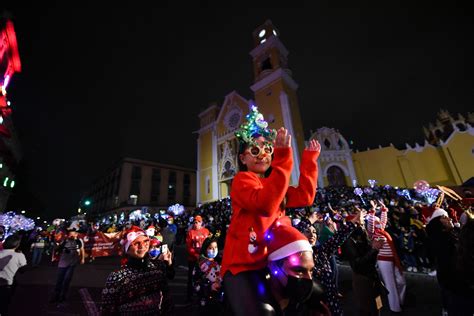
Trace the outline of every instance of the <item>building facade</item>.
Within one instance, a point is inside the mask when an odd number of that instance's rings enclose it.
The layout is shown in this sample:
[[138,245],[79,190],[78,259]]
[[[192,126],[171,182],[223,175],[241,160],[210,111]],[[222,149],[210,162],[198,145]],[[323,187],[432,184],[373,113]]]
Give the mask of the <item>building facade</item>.
[[93,214],[101,214],[113,211],[126,211],[146,208],[152,211],[157,211],[163,209],[168,209],[168,207],[177,203],[189,208],[196,206],[196,170],[154,162],[130,158],[124,158],[117,163],[102,177],[95,181],[90,191],[84,195],[80,203],[80,206],[83,212],[87,211]]
[[[213,104],[199,114],[200,128],[197,132],[197,172],[196,176],[197,200],[200,204],[220,199],[229,195],[233,177],[237,173],[238,145],[234,133],[244,121],[250,105],[256,105],[269,123],[270,128],[286,127],[293,137],[294,165],[299,166],[299,158],[305,143],[300,113],[296,91],[298,87],[288,66],[288,51],[280,39],[278,31],[269,20],[253,31],[254,47],[250,52],[252,58],[254,73],[254,82],[250,87],[254,94],[255,100],[247,100],[234,90],[226,96],[222,104]],[[392,145],[364,151],[353,151],[347,141],[336,129],[324,127],[311,134],[310,139],[318,139],[322,146],[322,150],[319,160],[318,187],[356,184],[367,185],[368,179],[375,179],[378,184],[405,187],[411,187],[416,180],[425,180],[432,184],[452,186],[460,185],[474,176],[474,115],[468,112],[467,117],[459,115],[454,119],[447,111],[441,111],[435,123],[423,128],[425,135],[423,144],[406,145],[402,150]],[[299,173],[295,167],[291,177],[291,184],[297,184]]]
[[423,144],[405,145],[404,149],[397,149],[392,143],[388,146],[364,151],[352,151],[344,137],[336,130],[332,128],[321,128],[311,135],[311,139],[316,139],[322,144],[322,150],[319,162],[320,171],[318,181],[320,186],[337,185],[353,185],[354,181],[362,185],[367,185],[369,179],[376,180],[378,184],[405,187],[412,187],[417,180],[425,180],[432,185],[456,186],[462,184],[474,176],[474,113],[468,113],[466,117],[459,114],[455,119],[446,110],[440,110],[436,124],[430,124],[428,128],[423,128],[426,137]]
[[16,171],[21,158],[20,144],[16,133],[11,115],[12,111],[11,103],[8,99],[7,95],[8,87],[11,82],[14,75],[21,71],[21,65],[15,32],[13,24],[9,19],[0,16],[0,212],[4,211],[10,196],[16,184]]
[[[226,96],[222,104],[213,104],[205,110],[199,114],[200,128],[197,132],[197,200],[200,204],[220,199],[229,195],[233,177],[237,170],[237,163],[238,143],[234,133],[244,121],[251,105],[256,105],[265,118],[271,128],[277,129],[283,126],[287,128],[292,136],[292,146],[294,150],[294,165],[299,165],[301,151],[304,147],[304,139],[303,128],[298,104],[297,91],[298,85],[292,77],[292,73],[288,66],[288,51],[280,39],[278,30],[274,27],[271,21],[267,21],[253,32],[254,48],[249,52],[252,58],[254,73],[254,81],[250,88],[254,94],[255,100],[247,100],[234,90]],[[299,169],[295,167],[291,177],[291,183],[296,185],[299,175]]]

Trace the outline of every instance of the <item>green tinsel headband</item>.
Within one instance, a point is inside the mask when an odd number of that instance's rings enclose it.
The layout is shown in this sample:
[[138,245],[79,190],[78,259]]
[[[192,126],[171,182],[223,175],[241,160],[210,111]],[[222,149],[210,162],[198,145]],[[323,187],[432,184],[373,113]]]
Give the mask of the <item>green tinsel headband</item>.
[[254,104],[250,108],[250,113],[246,115],[247,123],[241,125],[239,130],[236,131],[235,134],[240,143],[243,143],[251,145],[255,145],[257,144],[255,140],[254,135],[258,135],[262,136],[266,139],[266,143],[271,144],[275,141],[277,133],[275,129],[268,129],[268,123],[264,119],[263,114],[259,113],[258,109]]

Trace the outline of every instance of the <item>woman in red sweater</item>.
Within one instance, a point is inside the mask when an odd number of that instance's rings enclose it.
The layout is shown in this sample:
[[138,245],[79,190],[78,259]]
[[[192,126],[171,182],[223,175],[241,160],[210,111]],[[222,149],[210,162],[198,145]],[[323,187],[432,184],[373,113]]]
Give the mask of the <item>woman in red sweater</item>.
[[239,155],[239,171],[233,180],[231,193],[232,209],[232,219],[227,234],[222,265],[222,274],[224,278],[224,287],[229,308],[234,315],[273,315],[275,303],[265,285],[265,280],[267,260],[268,255],[266,242],[273,237],[268,232],[269,228],[285,214],[285,207],[304,207],[312,204],[315,198],[317,175],[317,158],[320,152],[320,146],[317,141],[311,140],[303,153],[300,169],[299,187],[290,187],[290,177],[293,165],[291,142],[291,136],[286,129],[282,127],[277,131],[267,129],[267,124],[255,106],[251,106],[251,112],[247,117],[248,123],[242,126],[236,135],[240,142]]

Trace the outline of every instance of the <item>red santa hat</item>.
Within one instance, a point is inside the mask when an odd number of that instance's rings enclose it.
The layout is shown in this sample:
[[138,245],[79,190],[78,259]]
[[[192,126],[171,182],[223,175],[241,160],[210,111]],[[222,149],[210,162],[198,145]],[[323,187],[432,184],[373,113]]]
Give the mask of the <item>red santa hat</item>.
[[267,234],[266,238],[268,241],[268,261],[276,261],[303,251],[312,251],[312,248],[307,238],[295,228],[291,226],[291,222],[288,221],[289,225],[283,220],[279,220]]
[[444,209],[438,208],[436,208],[432,214],[428,219],[427,221],[428,223],[432,220],[437,217],[445,216],[449,217],[448,213]]
[[124,248],[124,252],[127,252],[131,244],[134,240],[140,236],[146,236],[145,232],[140,228],[136,226],[132,226],[125,234],[124,238],[123,238],[120,243]]

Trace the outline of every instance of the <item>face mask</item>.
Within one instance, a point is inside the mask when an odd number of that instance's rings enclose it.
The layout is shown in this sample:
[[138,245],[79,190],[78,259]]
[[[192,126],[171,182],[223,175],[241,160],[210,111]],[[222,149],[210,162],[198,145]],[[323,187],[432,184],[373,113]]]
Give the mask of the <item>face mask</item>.
[[158,249],[153,249],[149,251],[149,253],[150,257],[155,258],[160,255],[160,250]]
[[286,287],[285,285],[285,290],[286,294],[291,301],[299,303],[303,303],[310,298],[313,290],[313,283],[312,279],[302,278],[297,278],[293,276],[288,276],[288,281]]
[[218,252],[217,248],[216,250],[208,250],[207,252],[207,256],[208,258],[212,258],[212,259],[216,257],[218,253]]

